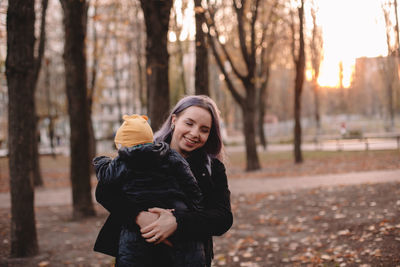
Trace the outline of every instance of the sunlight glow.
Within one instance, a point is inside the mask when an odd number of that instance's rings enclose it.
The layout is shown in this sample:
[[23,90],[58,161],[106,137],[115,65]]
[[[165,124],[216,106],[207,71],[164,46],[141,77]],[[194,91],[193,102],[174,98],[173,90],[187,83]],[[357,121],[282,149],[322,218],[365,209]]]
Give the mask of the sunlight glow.
[[317,4],[319,5],[318,19],[323,31],[324,41],[324,59],[321,65],[319,81],[317,82],[322,86],[338,87],[339,83],[339,62],[343,61],[344,88],[350,86],[352,74],[356,58],[365,56],[368,57],[374,57],[382,55],[387,55],[387,51],[384,20],[380,4],[380,1],[372,0],[318,0]]
[[[355,66],[355,59],[361,57],[368,57],[387,56],[387,51],[385,29],[385,24],[380,2],[376,0],[315,0],[318,7],[317,20],[323,31],[324,49],[323,61],[321,62],[320,73],[318,80],[319,86],[330,87],[339,87],[339,62],[343,61],[343,87],[350,87],[351,81]],[[179,37],[173,32],[169,32],[169,40],[174,43],[178,38],[182,41],[187,39],[194,40],[195,34],[194,5],[192,1],[188,1],[188,7],[183,11],[177,11],[178,21],[182,26],[182,31]],[[181,10],[181,0],[174,1],[174,8]],[[309,15],[306,19],[306,23],[309,28],[311,19]],[[222,44],[226,42],[225,37],[221,35],[220,40]],[[311,80],[311,74],[307,71],[306,76],[307,80]],[[211,32],[212,35],[216,33]]]

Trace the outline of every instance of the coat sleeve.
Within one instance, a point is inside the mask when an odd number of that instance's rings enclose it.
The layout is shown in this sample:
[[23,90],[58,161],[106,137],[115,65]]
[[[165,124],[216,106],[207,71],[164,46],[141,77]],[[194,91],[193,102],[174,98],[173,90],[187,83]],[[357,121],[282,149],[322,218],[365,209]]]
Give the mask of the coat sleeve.
[[121,163],[118,156],[114,159],[113,160],[109,157],[104,156],[100,156],[93,159],[93,164],[96,175],[97,178],[99,183],[107,185],[108,184],[113,184],[120,183],[123,177],[123,172],[124,168],[122,168]]
[[112,161],[111,158],[102,156],[94,159],[93,162],[98,182],[95,193],[96,201],[111,213],[122,220],[130,222],[134,222],[135,219],[139,212],[135,206],[127,199],[122,189],[122,185],[123,169],[119,164],[118,157]]
[[182,239],[189,238],[202,240],[206,236],[215,236],[224,234],[232,226],[233,220],[233,216],[231,211],[230,196],[230,192],[228,187],[227,178],[224,165],[220,161],[216,160],[214,164],[211,178],[214,184],[212,191],[205,195],[205,208],[201,211],[195,211],[189,212],[175,211],[174,214],[176,218],[178,226],[175,233],[178,238]]

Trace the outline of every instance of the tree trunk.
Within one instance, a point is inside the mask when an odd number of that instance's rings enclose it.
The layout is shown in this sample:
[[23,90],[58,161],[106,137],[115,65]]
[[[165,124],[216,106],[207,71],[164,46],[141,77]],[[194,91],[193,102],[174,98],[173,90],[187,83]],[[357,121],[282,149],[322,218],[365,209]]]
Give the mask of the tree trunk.
[[[38,55],[35,61],[34,74],[31,83],[34,88],[34,95],[35,93],[38,79],[41,67],[44,54],[45,43],[46,37],[46,17],[48,2],[48,0],[42,0],[42,8],[40,28],[40,34],[38,48]],[[38,127],[39,117],[35,121],[34,128],[35,126],[35,136],[32,142],[33,156],[34,186],[43,186],[43,181],[41,173],[40,165],[40,161],[39,144],[38,145],[40,133],[38,131]],[[34,105],[34,116],[37,117],[36,109]]]
[[167,46],[167,39],[170,13],[173,1],[172,0],[158,1],[153,1],[141,0],[141,6],[143,10],[145,21],[147,37],[146,42],[146,64],[147,84],[148,102],[147,100],[148,110],[148,115],[150,119],[153,130],[157,131],[161,126],[169,112],[169,98],[168,64],[169,56]]
[[295,124],[294,129],[294,151],[295,163],[302,163],[303,161],[302,151],[301,150],[302,137],[301,120],[300,122],[301,114],[301,93],[298,88],[298,86],[297,85],[295,90],[294,109]]
[[196,55],[195,78],[195,95],[210,95],[209,89],[209,85],[208,56],[208,49],[206,39],[206,35],[203,30],[203,25],[205,22],[204,8],[203,10],[201,3],[201,0],[195,0],[195,11],[196,33],[195,41],[196,47]]
[[64,61],[66,76],[66,87],[68,102],[68,110],[70,121],[70,152],[71,156],[70,175],[72,188],[73,208],[73,217],[76,219],[95,215],[91,196],[89,146],[89,126],[87,92],[86,61],[85,46],[85,42],[87,15],[87,5],[86,1],[76,0],[61,0],[64,13],[65,47],[64,48]]
[[256,133],[256,101],[255,92],[254,88],[248,89],[253,85],[247,85],[247,97],[245,101],[244,107],[242,107],[242,112],[244,124],[243,133],[245,137],[246,155],[247,160],[246,163],[247,164],[246,169],[247,171],[251,171],[260,169],[260,165],[258,156],[257,152]]
[[265,101],[261,100],[262,99],[260,96],[259,103],[259,107],[258,124],[258,128],[260,143],[263,147],[265,151],[267,148],[267,139],[265,135],[264,126],[265,109]]
[[123,117],[122,110],[121,90],[120,85],[120,69],[117,62],[118,58],[118,45],[117,38],[114,34],[115,48],[115,49],[113,53],[112,64],[113,68],[114,84],[114,90],[113,90],[116,94],[116,101],[118,112],[118,120],[121,125],[123,122],[122,115]]
[[41,175],[40,162],[40,155],[39,151],[40,139],[40,133],[38,130],[38,125],[39,119],[36,114],[35,106],[35,102],[34,105],[34,118],[35,116],[34,125],[34,130],[35,134],[33,139],[32,142],[32,151],[33,157],[32,155],[33,167],[33,180],[34,186],[38,187],[43,186],[43,180]]
[[393,131],[394,129],[394,115],[395,113],[393,101],[393,87],[392,83],[389,83],[387,87],[387,100],[389,119],[389,125],[388,129],[389,131]]
[[184,57],[184,49],[182,41],[179,40],[179,37],[176,42],[177,46],[177,54],[179,70],[179,76],[180,82],[182,86],[182,90],[184,95],[186,95],[188,94],[188,90],[187,90],[185,74]]
[[[142,29],[143,25],[138,20],[136,28],[133,28],[137,31],[136,42],[136,46],[135,53],[137,69],[137,73],[139,86],[139,90],[140,112],[143,114],[147,113],[146,112],[147,102],[145,81],[146,79],[142,62],[143,52],[143,44],[142,46],[143,40],[143,33]],[[139,19],[139,9],[135,7],[135,14]]]
[[317,137],[319,135],[321,131],[320,114],[319,94],[318,82],[315,80],[313,85],[314,99],[314,116],[316,124],[316,133]]
[[267,66],[266,67],[264,78],[265,79],[261,85],[259,90],[258,105],[259,114],[258,117],[258,127],[260,142],[264,149],[265,151],[267,148],[267,144],[268,144],[264,129],[264,119],[266,112],[266,105],[268,97],[268,85],[270,74],[270,61],[263,63]]
[[[89,130],[88,128],[89,140],[89,158],[90,160],[94,158],[95,157],[97,153],[96,142],[96,138],[93,125],[92,116],[92,110],[93,102],[92,98],[87,97],[89,98],[87,99],[88,103],[88,124]],[[90,170],[91,174],[94,174],[94,168],[90,163]]]
[[301,96],[302,92],[305,73],[305,54],[303,25],[304,5],[304,0],[301,1],[301,6],[298,10],[299,22],[299,49],[298,58],[296,64],[295,90],[294,109],[295,124],[294,129],[294,151],[295,163],[303,163],[303,157],[301,149],[302,137],[301,120]]
[[44,71],[45,73],[45,81],[44,85],[46,100],[47,110],[48,108],[47,114],[48,120],[49,118],[48,132],[50,140],[51,153],[53,158],[57,157],[56,156],[55,152],[54,135],[55,133],[54,128],[54,124],[55,114],[53,114],[53,110],[51,98],[50,93],[50,67],[49,69],[50,60],[46,59],[45,62],[46,62]]
[[35,223],[34,202],[32,141],[36,136],[35,132],[34,93],[34,89],[31,83],[34,73],[34,45],[35,41],[34,30],[35,21],[34,0],[15,0],[9,2],[7,14],[7,50],[6,69],[8,92],[8,142],[9,158],[11,205],[11,256],[16,257],[24,257],[36,255],[38,252],[38,245],[36,228]]

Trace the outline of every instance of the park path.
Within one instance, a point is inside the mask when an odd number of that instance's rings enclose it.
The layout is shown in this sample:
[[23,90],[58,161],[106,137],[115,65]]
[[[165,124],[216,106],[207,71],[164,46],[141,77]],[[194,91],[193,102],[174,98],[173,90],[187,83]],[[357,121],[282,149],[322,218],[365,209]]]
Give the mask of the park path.
[[[241,178],[229,179],[229,186],[233,195],[240,194],[245,194],[269,192],[277,192],[282,191],[314,188],[324,186],[331,186],[350,185],[374,183],[396,182],[400,182],[400,169],[395,170],[372,171],[364,172],[358,172],[339,174],[335,174],[295,177],[267,178]],[[40,188],[35,191],[35,207],[68,205],[72,203],[71,188],[54,189]],[[10,208],[10,193],[0,193],[0,208]]]

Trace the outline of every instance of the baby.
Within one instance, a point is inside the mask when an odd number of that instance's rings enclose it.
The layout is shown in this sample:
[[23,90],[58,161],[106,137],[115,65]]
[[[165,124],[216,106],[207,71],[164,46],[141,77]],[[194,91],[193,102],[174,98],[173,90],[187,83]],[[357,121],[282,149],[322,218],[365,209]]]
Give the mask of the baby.
[[[173,237],[157,245],[146,242],[141,235],[139,226],[135,224],[135,218],[142,211],[146,211],[150,208],[157,207],[161,208],[196,211],[201,209],[202,194],[196,180],[191,171],[188,163],[178,152],[169,148],[168,144],[164,142],[153,144],[153,133],[145,115],[123,115],[124,122],[118,130],[115,137],[115,143],[118,149],[118,156],[113,159],[105,156],[96,157],[93,161],[98,181],[98,190],[106,190],[116,192],[106,201],[113,204],[113,198],[123,199],[124,207],[119,207],[104,205],[104,198],[102,203],[111,213],[103,229],[113,214],[118,214],[119,225],[112,225],[120,231],[119,246],[116,255],[117,266],[152,266],[151,262],[154,257],[161,253],[172,253],[175,260],[175,266],[204,266],[204,244],[199,241],[192,241],[174,240]],[[94,247],[96,251],[102,252],[100,239],[101,231]]]

